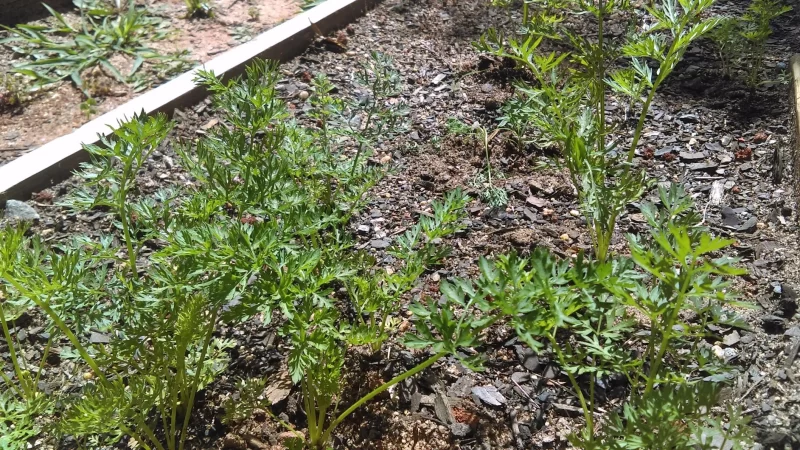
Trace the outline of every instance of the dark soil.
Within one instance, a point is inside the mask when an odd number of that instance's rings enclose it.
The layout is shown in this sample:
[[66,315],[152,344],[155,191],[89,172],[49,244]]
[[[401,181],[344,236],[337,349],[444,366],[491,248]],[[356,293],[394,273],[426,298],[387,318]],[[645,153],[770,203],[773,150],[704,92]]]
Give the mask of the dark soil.
[[[797,316],[800,258],[795,251],[799,236],[790,168],[791,117],[787,84],[777,84],[750,92],[739,81],[722,78],[710,44],[703,43],[690,50],[666,88],[656,98],[636,163],[646,168],[653,180],[684,183],[713,232],[737,240],[731,251],[750,272],[735,283],[744,297],[762,309],[742,312],[752,329],[715,329],[739,371],[726,396],[750,414],[761,448],[800,448],[800,389],[798,385],[800,320]],[[407,85],[397,100],[410,105],[412,128],[403,138],[383,143],[372,159],[392,170],[373,191],[371,205],[351,223],[362,244],[388,266],[394,262],[376,243],[390,241],[412,224],[429,203],[454,187],[477,193],[472,181],[484,165],[482,148],[471,139],[446,136],[445,121],[451,117],[492,126],[499,105],[513,93],[509,79],[522,75],[498,62],[480,58],[470,45],[490,24],[504,25],[506,12],[475,2],[389,0],[348,29],[347,53],[332,53],[319,44],[282,68],[282,90],[301,121],[309,76],[324,71],[344,96],[360,94],[351,74],[373,49],[391,54]],[[540,449],[569,448],[564,436],[581,427],[574,398],[556,367],[518,343],[510,330],[497,327],[486,341],[487,371],[473,374],[451,359],[445,359],[412,382],[406,383],[358,411],[338,431],[335,449]],[[514,250],[526,253],[541,245],[567,258],[591,247],[572,186],[564,170],[538,167],[550,158],[545,150],[530,148],[520,151],[502,133],[491,142],[492,163],[504,176],[496,182],[508,192],[509,206],[499,212],[476,200],[469,205],[468,229],[447,242],[454,250],[442,269],[425,275],[411,296],[435,295],[442,278],[475,276],[477,258]],[[233,392],[235,379],[274,374],[271,388],[279,388],[283,361],[280,338],[269,328],[254,321],[241,329],[219,331],[237,341],[229,372],[205,392],[193,422],[199,432],[192,444],[197,448],[279,448],[280,428],[263,414],[238,428],[226,428],[219,423],[221,401]],[[78,181],[73,179],[35,196],[32,203],[42,216],[36,231],[55,241],[77,233],[97,234],[110,228],[106,213],[73,214],[49,203],[66,192]],[[426,356],[389,344],[378,357],[353,353],[343,404]],[[769,76],[784,74],[791,48],[800,48],[797,11],[780,18],[768,50]],[[166,143],[139,180],[144,193],[185,181]],[[193,139],[216,120],[207,102],[176,114],[177,126],[170,139]],[[303,427],[296,390],[287,390],[275,406],[275,413]],[[472,386],[495,385],[508,401],[501,407],[488,406],[471,394]],[[644,230],[643,219],[635,209],[619,220],[619,234]],[[449,423],[450,418],[434,407],[437,398],[447,404],[462,429]],[[716,7],[725,13],[741,9],[743,4],[723,2]],[[47,368],[55,379],[72,369],[56,365]],[[36,337],[37,319],[17,330]],[[724,193],[717,205],[709,199],[715,183]],[[622,118],[624,106],[611,102],[608,113]],[[625,249],[620,236],[615,249]]]

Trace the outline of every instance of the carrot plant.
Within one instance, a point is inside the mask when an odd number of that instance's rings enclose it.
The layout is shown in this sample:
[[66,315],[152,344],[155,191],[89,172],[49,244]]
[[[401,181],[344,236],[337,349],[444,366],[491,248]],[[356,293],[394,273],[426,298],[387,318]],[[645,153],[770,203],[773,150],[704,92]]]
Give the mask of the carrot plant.
[[[121,125],[99,145],[85,147],[92,159],[76,174],[85,181],[62,204],[77,210],[103,208],[111,215],[114,234],[74,238],[50,247],[21,228],[0,229],[0,287],[3,335],[12,355],[21,356],[10,326],[21,307],[38,309],[55,337],[82,362],[80,396],[59,398],[58,420],[48,424],[49,436],[71,435],[83,444],[104,445],[131,438],[145,449],[176,450],[186,448],[196,395],[226,369],[231,342],[214,334],[224,324],[236,324],[261,313],[268,321],[276,310],[288,331],[336,316],[326,292],[363,269],[346,256],[353,244],[344,230],[352,213],[363,205],[363,196],[381,174],[347,151],[349,145],[359,154],[384,133],[394,131],[394,118],[384,115],[383,102],[344,102],[334,118],[367,117],[366,137],[357,135],[358,126],[329,140],[320,130],[304,128],[290,118],[288,109],[276,92],[277,66],[259,61],[247,69],[247,79],[224,82],[210,72],[201,72],[198,79],[213,93],[213,103],[222,123],[197,142],[176,145],[181,167],[193,179],[191,184],[146,194],[140,176],[152,153],[162,145],[172,125],[164,116],[138,117]],[[38,371],[29,370],[27,359],[14,357],[11,375],[4,373],[3,414],[17,431],[3,438],[20,447],[41,428],[28,418],[54,403],[37,389]],[[409,243],[407,277],[385,280],[390,295],[383,307],[396,308],[395,298],[411,286],[421,264],[431,264],[441,255],[420,240]],[[329,379],[336,374],[332,360],[309,369],[304,340],[290,354],[294,374],[318,369],[329,372],[307,380]],[[435,224],[419,228],[427,237],[450,227],[464,198],[458,195],[437,213]],[[386,328],[393,309],[380,309],[380,323]],[[379,78],[390,69],[374,65]],[[89,342],[92,331],[102,337]],[[375,328],[376,338],[385,335]]]
[[[62,205],[79,210],[102,208],[112,217],[113,234],[75,238],[50,247],[23,227],[0,230],[0,287],[4,336],[13,355],[19,347],[9,329],[18,308],[37,308],[65,351],[77,356],[80,363],[80,395],[45,397],[22,359],[14,359],[13,375],[3,374],[6,388],[0,400],[0,410],[15,429],[10,446],[24,447],[39,430],[30,420],[33,412],[59,405],[46,429],[50,437],[70,435],[81,445],[99,447],[125,440],[146,449],[181,450],[192,444],[192,414],[198,394],[226,370],[232,342],[216,334],[222,325],[232,326],[257,316],[267,322],[274,321],[288,348],[288,372],[301,391],[306,417],[304,446],[314,449],[327,448],[338,425],[360,406],[395,384],[422,371],[444,355],[442,351],[346,407],[339,408],[343,365],[350,347],[368,345],[375,352],[397,328],[400,297],[415,286],[419,277],[449,254],[441,239],[462,229],[460,223],[468,197],[456,190],[437,203],[388,250],[398,259],[395,269],[376,268],[374,259],[353,250],[355,241],[347,230],[352,215],[365,204],[365,194],[383,172],[365,162],[364,154],[374,145],[402,130],[404,111],[387,97],[400,88],[399,80],[384,56],[374,54],[361,73],[366,98],[347,100],[332,98],[333,87],[325,78],[317,78],[307,115],[315,125],[306,128],[295,121],[275,89],[279,78],[276,64],[257,62],[248,68],[245,79],[224,81],[210,72],[200,72],[197,81],[210,90],[220,123],[195,142],[180,142],[175,148],[189,183],[147,194],[140,177],[152,153],[163,144],[173,125],[163,116],[133,118],[103,140],[103,146],[86,146],[91,158],[76,175],[84,179],[83,187],[71,193]],[[258,380],[241,382],[242,390],[249,392],[265,383]],[[240,407],[231,415],[240,418],[250,410]]]
[[[441,291],[448,303],[439,308],[432,302],[426,307],[416,306],[418,336],[408,341],[415,345],[432,345],[435,351],[453,351],[452,344],[474,348],[480,343],[477,332],[492,323],[506,323],[532,350],[550,357],[567,378],[585,418],[585,426],[569,438],[577,449],[650,449],[719,448],[720,437],[734,448],[749,448],[747,422],[735,409],[727,417],[709,412],[717,404],[719,389],[731,374],[731,368],[713,354],[705,340],[710,337],[708,325],[746,326],[731,308],[745,306],[732,295],[726,277],[742,273],[732,265],[736,260],[711,256],[732,242],[711,236],[706,228],[696,226],[698,217],[689,198],[677,187],[660,191],[661,209],[649,204],[642,206],[651,229],[646,237],[629,236],[631,256],[611,258],[603,261],[579,257],[574,261],[560,259],[542,248],[525,257],[513,254],[479,262],[480,274],[476,281],[458,280],[442,283]],[[629,397],[623,406],[607,416],[599,414],[600,388],[616,377],[623,377]],[[649,319],[649,333],[638,333],[632,311]],[[480,355],[467,362],[479,367]]]
[[443,202],[433,202],[431,206],[433,210],[432,216],[421,215],[418,223],[398,238],[396,244],[388,249],[388,253],[396,257],[403,265],[397,270],[373,270],[374,260],[367,264],[365,273],[350,278],[346,283],[350,303],[357,315],[347,334],[347,341],[354,345],[369,344],[373,351],[378,351],[388,336],[388,332],[398,324],[398,318],[392,316],[396,313],[401,300],[401,296],[413,288],[422,274],[427,270],[441,262],[449,253],[449,248],[435,242],[462,229],[460,221],[463,217],[463,209],[469,199],[463,192],[458,190],[448,193]]
[[[524,2],[523,21],[519,36],[506,36],[491,28],[475,45],[480,51],[511,60],[529,72],[536,82],[530,84],[518,83],[517,90],[523,100],[509,103],[504,111],[504,122],[513,122],[513,129],[526,130],[522,123],[526,117],[540,140],[554,143],[560,147],[589,224],[596,257],[601,260],[607,259],[617,219],[627,206],[641,196],[646,186],[644,173],[632,165],[651,104],[658,89],[674,69],[692,43],[713,29],[720,19],[702,17],[714,0],[665,0],[656,6],[646,6],[649,24],[638,28],[623,40],[614,39],[606,32],[606,23],[609,17],[630,12],[629,2],[595,0],[570,3],[544,1],[542,7],[534,8],[530,2]],[[634,113],[638,116],[633,130],[626,130],[622,124],[611,124],[606,114],[606,101],[612,93],[628,97]],[[593,19],[598,34],[595,40],[584,37],[581,30],[570,28],[563,19],[570,15],[577,17],[580,10]],[[545,51],[547,45],[566,51]],[[627,65],[620,65],[620,60],[628,60]]]
[[735,69],[740,68],[746,72],[745,82],[750,88],[754,89],[760,84],[764,66],[764,60],[767,39],[772,35],[772,21],[781,15],[791,11],[791,7],[774,0],[753,0],[748,7],[747,11],[740,17],[729,16],[723,19],[720,26],[710,35],[717,47],[722,66],[723,73],[728,76],[733,75]]
[[[483,260],[477,286],[462,283],[461,289],[488,318],[503,314],[522,340],[536,351],[549,355],[569,381],[584,417],[585,427],[569,439],[578,448],[593,449],[620,448],[633,449],[719,448],[719,443],[747,449],[748,435],[745,418],[733,409],[726,416],[707,413],[716,403],[720,386],[730,375],[730,369],[714,356],[705,341],[709,336],[707,325],[717,323],[746,327],[731,311],[730,306],[742,306],[731,294],[726,278],[741,274],[732,260],[714,256],[732,243],[712,236],[700,223],[690,199],[677,187],[659,191],[662,208],[646,204],[640,207],[651,228],[647,236],[628,236],[628,256],[612,256],[610,247],[618,217],[649,188],[644,171],[634,167],[634,159],[653,97],[693,42],[711,31],[720,19],[704,17],[711,0],[665,0],[658,5],[645,6],[648,18],[641,26],[627,2],[603,1],[559,2],[523,2],[522,25],[517,36],[507,36],[491,29],[475,44],[479,50],[514,61],[529,72],[535,82],[517,84],[517,97],[504,107],[500,123],[532,136],[516,140],[560,147],[593,237],[594,255],[567,262],[540,250],[528,257],[500,256],[494,264]],[[599,389],[611,377],[624,377],[628,395],[623,407],[606,416],[598,415]],[[606,102],[611,94],[629,98],[626,114],[636,119],[617,123],[606,116]],[[634,25],[623,39],[606,34],[606,22],[610,16],[627,16]],[[567,18],[580,11],[590,18],[597,37],[590,39]],[[637,333],[636,316],[650,332]]]

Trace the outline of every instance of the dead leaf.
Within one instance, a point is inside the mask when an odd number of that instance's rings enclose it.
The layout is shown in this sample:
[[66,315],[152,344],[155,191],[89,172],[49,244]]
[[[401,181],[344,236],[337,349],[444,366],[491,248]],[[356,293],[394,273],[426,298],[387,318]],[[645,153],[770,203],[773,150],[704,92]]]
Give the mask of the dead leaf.
[[281,370],[276,375],[271,378],[271,382],[266,388],[264,392],[265,396],[271,404],[275,404],[287,399],[291,391],[293,384],[287,370]]
[[529,196],[526,200],[527,203],[539,209],[544,208],[547,203],[547,200],[545,199],[533,196]]
[[502,395],[496,387],[491,385],[484,386],[477,386],[472,388],[472,393],[478,397],[482,401],[487,404],[495,406],[500,406],[507,402],[506,398]]

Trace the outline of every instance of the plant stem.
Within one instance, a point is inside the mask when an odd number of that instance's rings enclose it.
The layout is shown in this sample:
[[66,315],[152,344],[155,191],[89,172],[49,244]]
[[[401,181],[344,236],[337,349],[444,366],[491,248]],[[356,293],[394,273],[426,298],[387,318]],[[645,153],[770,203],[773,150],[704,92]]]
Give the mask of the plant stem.
[[523,26],[527,27],[529,20],[529,7],[527,1],[523,0]]
[[44,369],[44,364],[48,356],[51,349],[53,340],[54,338],[54,334],[51,334],[48,340],[38,367],[39,369],[35,379],[30,389],[34,389],[35,385],[37,387]]
[[183,450],[186,441],[188,425],[190,420],[196,393],[203,373],[203,369],[209,346],[216,326],[219,310],[215,308],[208,326],[207,335],[197,365],[195,376],[192,382],[188,402],[186,408],[184,419],[181,431],[179,450]]
[[[123,204],[119,206],[120,218],[123,230],[123,236],[126,244],[128,255],[128,263],[134,279],[138,280],[139,277],[136,262],[136,253],[134,250],[129,223],[129,213],[126,207]],[[125,196],[123,196],[123,201],[124,203]]]
[[315,405],[314,395],[311,386],[307,379],[302,379],[302,393],[304,401],[309,432],[309,441],[313,444],[321,445],[319,441],[319,427],[316,420]]
[[[139,414],[136,414],[134,419],[136,422],[138,428],[144,431],[145,435],[155,446],[159,450],[165,450],[163,446],[155,435],[151,428],[146,424],[143,416]],[[133,436],[132,437],[137,435],[134,433],[129,435]],[[128,429],[128,433],[133,430]],[[142,442],[138,438],[137,441]]]
[[373,398],[387,389],[424,370],[449,353],[445,352],[439,352],[426,360],[422,363],[390,380],[360,399],[337,417],[325,431],[322,437],[321,443],[328,442],[333,430],[346,418],[354,411]]
[[85,348],[70,329],[66,325],[66,324],[49,305],[49,299],[44,301],[27,289],[14,279],[10,277],[5,272],[0,275],[5,279],[16,289],[32,301],[46,313],[46,314],[66,336],[79,353],[82,358],[102,381],[106,381],[104,374],[100,370],[96,362],[88,353]]
[[605,88],[604,33],[604,4],[603,0],[598,0],[598,47],[596,56],[597,69],[596,91],[598,106],[597,104],[599,117],[598,124],[598,148],[599,154],[603,155],[603,160],[605,163]]
[[[350,182],[354,176],[358,163],[361,154],[363,150],[365,145],[363,141],[359,141],[359,146],[351,169],[350,178]],[[377,99],[374,99],[372,106],[367,116],[363,130],[368,133],[369,127],[373,118],[375,111],[377,107]]]
[[123,425],[120,425],[120,430],[145,448],[145,450],[151,450],[151,447],[136,433],[127,426]]
[[638,145],[646,118],[648,112],[656,91],[657,85],[654,85],[651,89],[645,102],[643,105],[631,145],[628,153],[627,162],[631,163],[635,155],[635,150]]
[[282,426],[293,433],[297,434],[297,437],[302,437],[302,434],[296,430],[296,428],[289,423],[286,422],[279,417],[274,414],[269,408],[265,408],[266,413],[274,420]]
[[[178,391],[182,389],[184,379],[183,375],[186,369],[185,362],[187,350],[182,338],[177,353],[177,370],[174,376],[174,380],[175,386],[169,390],[171,403],[170,420],[169,426],[165,426],[165,431],[169,433],[168,445],[170,450],[174,450],[175,444],[175,432],[177,428],[177,411],[179,403],[178,396]],[[164,380],[168,382],[170,374],[168,370]]]
[[686,291],[693,276],[694,271],[690,269],[694,266],[695,260],[693,257],[687,264],[683,264],[680,268],[682,276],[681,288],[674,302],[671,302],[673,309],[669,315],[667,321],[662,328],[662,336],[658,353],[654,359],[647,379],[644,396],[648,394],[652,391],[664,357],[668,348],[669,342],[672,337],[672,332],[674,324],[684,304]]
[[[577,397],[580,402],[587,428],[589,432],[589,443],[593,442],[594,436],[593,406],[590,408],[581,389],[581,388],[573,374],[569,370],[564,370],[568,377]],[[567,364],[565,356],[555,338],[558,329],[554,328],[553,332],[548,335],[551,345],[555,352],[561,366],[566,368]]]
[[[16,350],[16,346],[14,345],[14,341],[10,333],[2,305],[0,303],[0,323],[2,326],[4,336],[9,349],[10,358],[17,377],[25,393],[24,397],[29,400],[31,393],[23,378],[24,375],[18,361]],[[14,385],[8,382],[7,380],[6,382],[9,387]]]

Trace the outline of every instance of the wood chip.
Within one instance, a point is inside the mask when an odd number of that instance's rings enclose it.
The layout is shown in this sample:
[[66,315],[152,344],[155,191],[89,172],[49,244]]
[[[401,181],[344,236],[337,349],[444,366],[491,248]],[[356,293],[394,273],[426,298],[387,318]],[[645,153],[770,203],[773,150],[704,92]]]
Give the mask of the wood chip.
[[718,180],[713,182],[710,193],[709,200],[710,204],[714,206],[719,206],[722,202],[722,200],[724,193],[725,180]]

